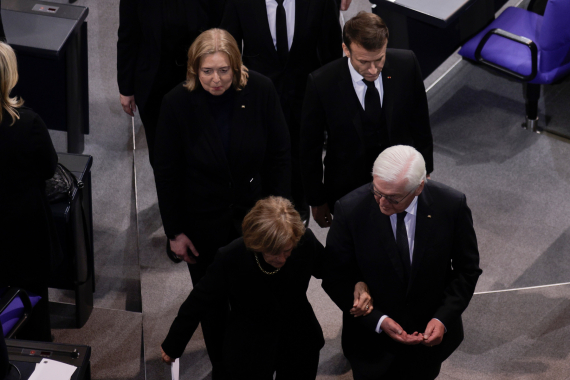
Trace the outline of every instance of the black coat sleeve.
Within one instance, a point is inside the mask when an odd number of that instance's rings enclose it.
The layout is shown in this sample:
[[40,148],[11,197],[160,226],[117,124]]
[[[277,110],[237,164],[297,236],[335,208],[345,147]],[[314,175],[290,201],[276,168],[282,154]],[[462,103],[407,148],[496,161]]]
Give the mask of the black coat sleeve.
[[465,196],[464,194],[458,206],[456,214],[454,226],[452,253],[452,278],[446,286],[441,306],[437,310],[434,317],[441,321],[445,326],[449,326],[452,321],[458,319],[467,307],[473,295],[478,279],[482,272],[479,266],[479,255],[475,231],[474,231],[471,211],[467,205]]
[[163,100],[156,133],[154,171],[159,206],[164,228],[166,234],[171,235],[183,232],[183,213],[184,196],[183,192],[185,171],[184,166],[185,162],[182,131],[184,127],[177,115],[177,98],[181,93],[168,93]]
[[426,164],[426,169],[428,174],[433,171],[433,140],[431,131],[428,107],[427,98],[425,89],[419,64],[414,54],[411,50],[410,53],[413,57],[414,65],[414,86],[413,90],[415,107],[411,115],[411,130],[414,146],[422,155]]
[[171,326],[167,336],[162,344],[162,348],[166,354],[172,358],[180,358],[197,327],[201,319],[211,311],[217,310],[219,305],[227,304],[227,296],[225,289],[224,259],[225,255],[222,251],[219,251],[213,263],[209,267],[205,276],[201,279],[181,306],[177,316]]
[[39,178],[46,180],[52,178],[56,169],[58,161],[58,157],[47,128],[40,116],[35,114],[33,119],[32,128],[32,139],[34,146],[34,162],[38,164],[34,167],[37,169]]
[[266,196],[272,195],[290,198],[291,190],[291,146],[289,132],[281,107],[277,93],[272,83],[268,79],[266,93],[266,102],[264,108],[266,115],[266,124],[268,128],[268,135],[267,148],[261,172],[263,191]]
[[119,9],[119,23],[117,49],[117,77],[120,95],[129,96],[134,95],[135,71],[141,35],[141,27],[138,17],[137,6],[138,0],[120,0]]
[[326,117],[324,108],[315,84],[313,74],[309,74],[302,112],[301,129],[300,154],[301,169],[303,185],[305,190],[308,204],[312,206],[319,206],[325,203],[326,199],[323,181],[323,169],[322,154],[324,142],[324,134],[326,127]]
[[[337,306],[341,309],[344,314],[348,314],[353,306],[354,298],[354,287],[357,282],[363,281],[363,277],[360,271],[356,260],[354,243],[342,203],[337,201],[335,208],[335,216],[327,237],[326,254],[328,262],[326,274],[323,278],[322,287]],[[369,315],[357,318],[357,321],[362,324],[371,331],[375,331],[378,322],[384,313],[375,306],[373,311]]]

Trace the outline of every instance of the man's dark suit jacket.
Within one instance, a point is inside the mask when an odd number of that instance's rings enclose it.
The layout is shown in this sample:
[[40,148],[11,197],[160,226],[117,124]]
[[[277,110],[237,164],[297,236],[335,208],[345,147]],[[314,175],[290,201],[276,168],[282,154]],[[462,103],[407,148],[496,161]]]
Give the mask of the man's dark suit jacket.
[[[121,0],[119,12],[120,18],[117,47],[117,74],[119,90],[122,95],[127,96],[134,95],[136,103],[139,108],[144,108],[157,77],[160,64],[162,51],[161,46],[162,23],[161,0]],[[210,25],[208,12],[209,8],[205,0],[189,0],[184,3],[186,12],[183,16],[187,19],[189,41],[192,42],[203,31],[208,29]],[[167,57],[173,61],[177,57]]]
[[[295,7],[295,23],[294,36],[287,63],[283,65],[280,61],[270,32],[265,0],[227,0],[224,16],[220,27],[231,33],[241,47],[243,40],[243,61],[246,66],[267,76],[273,81],[282,102],[287,121],[292,118],[300,121],[300,112],[303,96],[306,88],[307,78],[310,73],[327,63],[342,57],[341,38],[341,31],[334,3],[329,0],[296,0]],[[298,103],[298,107],[289,110],[291,101]],[[289,116],[289,112],[297,112],[299,115]]]
[[[395,357],[402,355],[409,358],[411,364],[418,365],[423,362],[441,363],[457,348],[463,339],[463,331],[461,315],[469,303],[480,275],[478,248],[470,210],[467,205],[465,195],[453,189],[429,179],[418,199],[416,226],[411,278],[409,284],[403,282],[403,270],[389,216],[382,214],[367,185],[360,187],[337,202],[334,219],[327,238],[326,251],[333,264],[334,278],[325,277],[323,287],[344,313],[342,343],[345,355],[353,365],[360,365],[360,371],[371,376],[377,376],[386,370]],[[424,332],[429,321],[433,318],[440,320],[447,329],[441,344],[430,348],[422,345],[408,346],[395,342],[384,332],[379,334],[374,331],[382,315],[387,315],[401,325],[407,333]],[[352,306],[354,284],[358,281],[365,281],[374,300],[374,310],[368,316],[355,319],[348,312]]]
[[273,85],[269,79],[250,70],[248,83],[243,90],[236,92],[230,130],[229,157],[225,153],[221,138],[217,129],[207,97],[212,96],[200,87],[190,92],[180,84],[164,97],[157,131],[156,156],[154,169],[159,205],[166,235],[184,232],[192,241],[203,230],[230,223],[235,219],[239,223],[245,214],[260,198],[271,195],[288,197],[290,193],[290,145],[288,132]]
[[[374,160],[366,157],[363,127],[361,118],[362,108],[354,89],[348,65],[347,58],[341,58],[310,74],[303,109],[303,116],[301,126],[301,157],[303,180],[308,202],[312,206],[319,206],[327,202],[331,210],[338,199],[360,186],[370,181],[370,175]],[[426,95],[418,63],[413,53],[407,50],[387,49],[385,64],[382,73],[384,95],[383,104],[389,141],[387,146],[408,145],[415,147],[424,157],[428,173],[433,172],[433,144]],[[328,133],[323,184],[323,170],[322,153],[325,129]]]
[[274,366],[279,354],[292,358],[290,365],[295,366],[304,356],[313,357],[310,353],[317,352],[325,345],[322,330],[306,295],[311,276],[322,278],[322,270],[326,261],[323,255],[324,248],[311,231],[307,231],[280,271],[272,275],[263,274],[255,261],[254,254],[246,249],[242,238],[237,239],[227,246],[220,249],[213,264],[209,268],[205,277],[197,284],[181,307],[162,346],[166,354],[173,358],[180,357],[203,316],[211,310],[215,310],[218,304],[229,301],[231,308],[224,345],[224,365],[232,375],[249,374],[251,378],[257,378],[256,374],[266,372]]

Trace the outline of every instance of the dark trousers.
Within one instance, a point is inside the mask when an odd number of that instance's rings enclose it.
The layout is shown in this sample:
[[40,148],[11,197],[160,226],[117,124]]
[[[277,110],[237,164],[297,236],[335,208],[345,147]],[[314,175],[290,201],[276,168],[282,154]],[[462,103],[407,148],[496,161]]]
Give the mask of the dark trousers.
[[152,167],[153,166],[156,131],[159,119],[162,102],[163,97],[177,85],[185,79],[185,68],[174,67],[164,68],[162,65],[159,69],[159,77],[157,77],[147,100],[139,109],[139,113],[145,132],[149,154],[149,160]]
[[[225,228],[212,228],[206,231],[199,233],[187,235],[191,240],[199,254],[199,257],[196,264],[188,264],[189,271],[194,287],[206,273],[208,268],[214,260],[216,252],[221,248],[241,235],[232,225]],[[223,367],[223,343],[225,335],[225,329],[229,312],[229,303],[211,311],[201,320],[202,329],[207,350],[212,366],[212,379],[217,380],[228,379]]]
[[235,380],[273,380],[275,375],[275,380],[315,380],[317,375],[320,351],[316,350],[311,352],[299,352],[296,350],[284,349],[278,352],[278,357],[275,365],[265,370],[260,370],[260,368],[250,369],[244,373],[233,373],[228,375],[228,379]]
[[149,155],[149,160],[152,167],[154,160],[154,149],[156,132],[162,101],[162,99],[166,92],[164,93],[156,91],[152,91],[148,100],[144,107],[139,107],[139,113],[145,132]]
[[360,362],[350,360],[352,367],[354,380],[432,380],[436,379],[440,372],[441,367],[441,363],[418,363],[413,360],[408,360],[404,357],[399,357],[392,362],[384,373],[375,375],[371,375],[368,367],[365,372],[362,366],[367,364]]
[[300,148],[300,130],[302,106],[302,99],[295,99],[289,98],[289,101],[282,101],[282,107],[288,127],[290,132],[292,165],[291,180],[292,178],[291,189],[292,200],[296,210],[300,213],[302,221],[310,218],[309,204],[307,203],[301,175]]

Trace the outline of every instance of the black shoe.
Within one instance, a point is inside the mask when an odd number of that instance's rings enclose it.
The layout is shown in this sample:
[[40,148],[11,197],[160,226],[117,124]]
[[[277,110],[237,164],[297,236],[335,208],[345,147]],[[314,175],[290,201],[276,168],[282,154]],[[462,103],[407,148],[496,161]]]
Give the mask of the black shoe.
[[166,246],[166,253],[169,259],[175,263],[179,263],[183,261],[184,260],[180,259],[171,249],[170,246],[171,245],[167,237]]

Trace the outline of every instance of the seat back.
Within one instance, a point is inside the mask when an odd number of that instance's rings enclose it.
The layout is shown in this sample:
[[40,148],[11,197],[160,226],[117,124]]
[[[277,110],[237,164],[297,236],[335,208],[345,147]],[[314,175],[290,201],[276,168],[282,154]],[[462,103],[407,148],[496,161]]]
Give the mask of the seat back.
[[540,61],[540,67],[542,72],[547,72],[570,62],[570,0],[549,0],[546,7],[539,36],[539,44],[541,52]]
[[23,324],[26,322],[30,315],[33,307],[37,304],[41,297],[17,288],[8,288],[4,289],[0,289],[0,322],[3,327],[3,335],[7,338],[12,338]]

